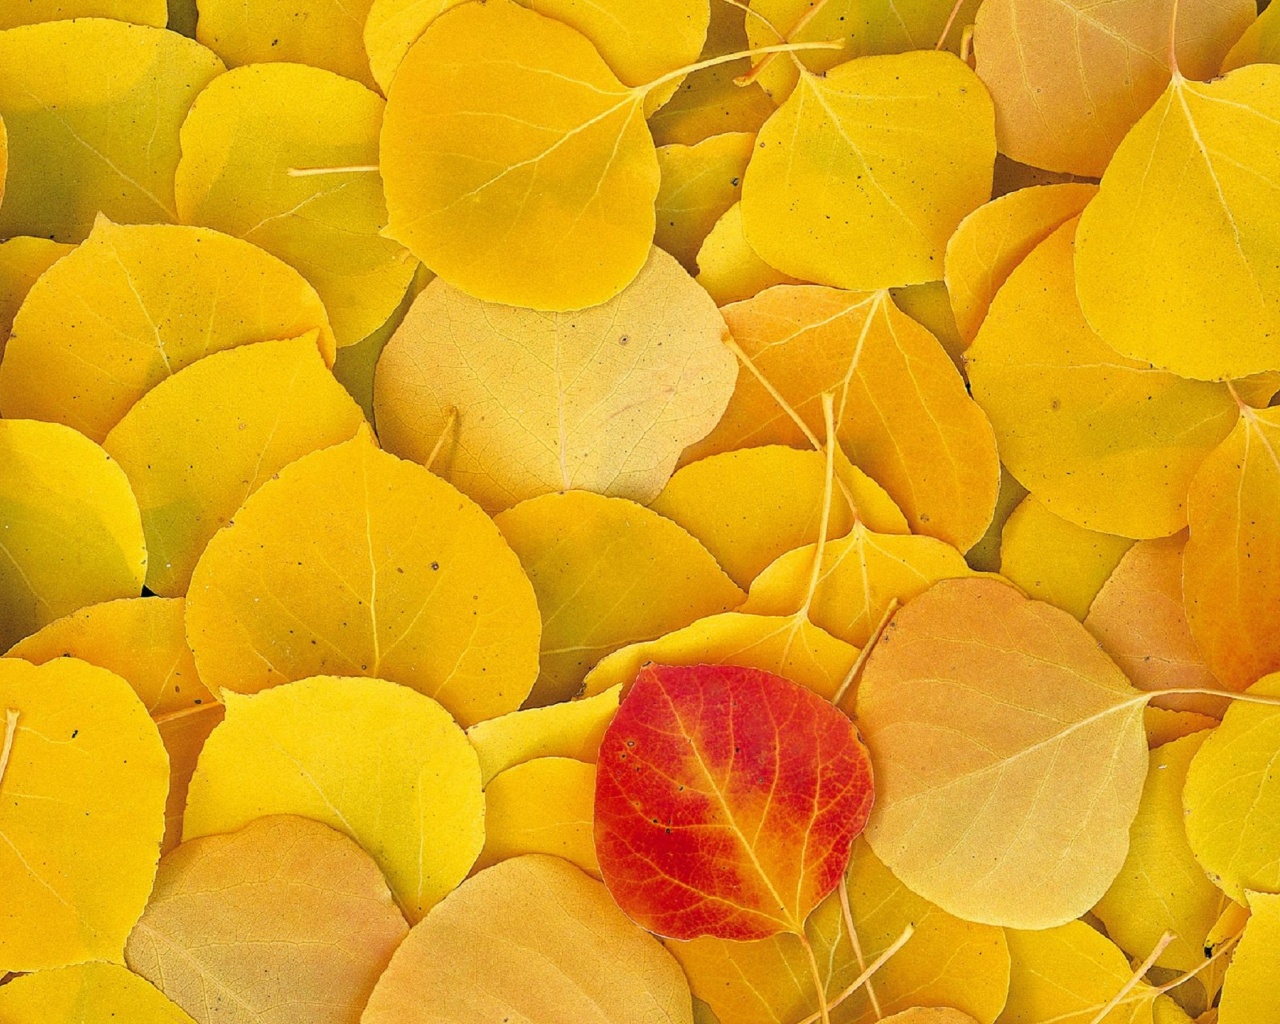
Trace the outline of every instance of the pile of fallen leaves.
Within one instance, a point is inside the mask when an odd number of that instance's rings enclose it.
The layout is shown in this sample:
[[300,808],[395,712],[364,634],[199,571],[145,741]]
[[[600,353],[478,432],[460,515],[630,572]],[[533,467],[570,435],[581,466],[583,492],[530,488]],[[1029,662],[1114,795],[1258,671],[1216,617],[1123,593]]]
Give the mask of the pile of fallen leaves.
[[1280,405],[1280,6],[1236,0],[110,0],[0,0],[0,770],[0,1024],[1188,1024],[1280,1023]]

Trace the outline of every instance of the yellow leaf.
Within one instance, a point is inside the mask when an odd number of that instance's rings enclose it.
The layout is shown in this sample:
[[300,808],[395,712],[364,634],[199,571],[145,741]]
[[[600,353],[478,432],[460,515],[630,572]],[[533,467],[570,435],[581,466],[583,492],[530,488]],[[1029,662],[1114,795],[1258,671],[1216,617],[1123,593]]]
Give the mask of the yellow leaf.
[[1280,896],[1262,891],[1247,894],[1251,915],[1226,976],[1218,1016],[1218,1024],[1268,1024],[1276,1019],[1275,980],[1280,967]]
[[[659,172],[653,141],[643,120],[646,90],[623,86],[587,38],[568,26],[504,0],[458,5],[431,23],[400,66],[389,93],[380,159],[389,216],[388,232],[449,283],[482,300],[546,310],[570,310],[596,305],[615,296],[642,270],[654,235]],[[653,28],[666,24],[633,6]]]
[[195,565],[208,542],[260,485],[303,454],[349,439],[364,421],[363,414],[324,364],[314,330],[301,338],[245,345],[201,359],[162,382],[140,399],[102,442],[128,476],[140,506],[149,555],[147,585],[156,594],[175,596],[185,592]]
[[1128,130],[1151,106],[1170,79],[1169,34],[1176,9],[1177,59],[1184,73],[1199,79],[1215,75],[1223,55],[1252,19],[1256,7],[1250,0],[1127,0],[1100,5],[1083,0],[987,0],[976,18],[973,41],[977,72],[996,101],[999,150],[1016,160],[1047,169],[1099,177]]
[[89,232],[99,211],[117,222],[177,222],[178,216],[174,198],[174,173],[179,157],[179,129],[196,94],[225,68],[211,51],[175,33],[108,19],[90,18],[23,26],[0,32],[0,113],[8,130],[9,162],[5,200],[0,213],[0,237],[23,235],[50,237],[62,242],[80,242]]
[[877,798],[866,833],[873,848],[906,885],[950,912],[967,919],[1020,928],[1051,928],[1082,914],[1101,897],[1123,864],[1148,765],[1142,709],[1146,702],[1078,622],[1054,607],[1024,598],[1010,586],[992,579],[960,579],[941,582],[897,613],[866,663],[857,694],[857,720],[876,767]]
[[235,830],[266,814],[293,814],[323,822],[353,838],[378,863],[408,919],[417,921],[465,877],[483,845],[483,801],[478,760],[462,731],[441,705],[408,688],[384,680],[319,676],[249,696],[226,692],[226,720],[211,733],[190,786],[183,840]]
[[994,117],[990,99],[972,71],[951,54],[928,51],[856,59],[830,69],[822,77],[805,72],[795,90],[759,132],[758,145],[743,182],[742,207],[746,236],[752,248],[769,264],[794,277],[840,287],[862,290],[926,282],[942,278],[945,243],[964,216],[990,198],[995,148]]
[[659,638],[626,646],[601,659],[585,678],[584,689],[589,696],[622,685],[629,686],[645,663],[692,666],[710,664],[762,669],[798,683],[830,700],[856,663],[859,649],[835,638],[800,616],[767,616],[732,612],[709,616]]
[[479,757],[483,782],[487,785],[492,778],[510,768],[537,758],[557,757],[595,763],[604,732],[617,710],[622,688],[620,684],[581,700],[565,702],[542,708],[529,708],[478,723],[467,730],[467,735]]
[[1087,326],[1077,301],[1072,260],[1073,219],[1056,230],[1015,269],[997,295],[966,356],[974,396],[993,422],[1003,464],[1053,513],[1089,530],[1142,539],[1174,534],[1186,525],[1185,497],[1193,475],[1206,455],[1228,434],[1237,414],[1235,403],[1223,386],[1187,380],[1116,354]]
[[[32,286],[41,274],[63,256],[72,251],[73,246],[42,238],[20,236],[0,242],[0,357],[4,352],[14,317]],[[2,197],[3,179],[3,143],[0,141],[0,197]],[[3,137],[3,125],[0,121],[0,137]]]
[[633,502],[581,490],[532,498],[495,517],[497,525],[520,560],[535,590],[543,625],[540,674],[527,703],[536,707],[569,699],[577,693],[588,670],[604,656],[628,644],[657,638],[704,616],[738,606],[744,597],[704,547],[678,525]]
[[125,1021],[137,1024],[196,1024],[191,1018],[146,981],[119,965],[93,962],[76,966],[53,969],[13,979],[0,989],[0,1014],[7,1024],[118,1024]]
[[382,970],[409,930],[376,863],[348,838],[323,824],[298,817],[275,816],[256,819],[232,834],[207,836],[184,843],[161,861],[152,898],[125,948],[128,966],[201,1021],[306,1021],[310,1024],[348,1024],[356,1019]]
[[882,1019],[882,1024],[973,1024],[974,1020],[971,1016],[949,1007],[913,1007]]
[[5,649],[49,623],[87,605],[141,593],[147,559],[138,506],[123,472],[100,447],[67,427],[27,420],[0,419],[0,588],[0,649]]
[[162,742],[142,703],[124,680],[108,671],[71,658],[61,658],[39,667],[15,658],[0,659],[0,710],[5,716],[0,752],[0,888],[6,895],[0,914],[0,971],[29,972],[93,960],[121,961],[126,938],[148,899],[159,853],[169,770]]
[[697,280],[720,306],[745,300],[774,285],[801,283],[765,263],[750,246],[743,228],[740,202],[735,202],[717,221],[704,240],[696,256],[698,271]]
[[1221,68],[1222,74],[1249,64],[1268,63],[1280,63],[1280,7],[1267,6],[1244,32],[1224,58]]
[[78,18],[105,18],[165,29],[168,15],[165,0],[19,0],[0,9],[0,30],[22,25]]
[[673,256],[691,273],[696,273],[698,253],[704,241],[722,215],[740,199],[741,180],[755,147],[755,134],[738,132],[715,135],[690,146],[673,144],[656,149],[661,178],[656,203],[657,223],[654,244]]
[[390,451],[432,466],[488,511],[495,512],[538,494],[581,488],[648,502],[664,487],[684,447],[710,432],[729,402],[737,372],[736,361],[724,342],[727,327],[708,296],[669,255],[655,248],[639,277],[613,300],[580,313],[552,314],[482,302],[437,279],[417,300],[380,359],[375,383],[375,407],[380,437]]
[[332,362],[333,342],[324,308],[315,292],[295,271],[268,254],[243,241],[205,229],[159,225],[120,226],[100,217],[87,241],[58,262],[33,285],[17,315],[0,373],[0,406],[6,416],[23,416],[65,422],[99,442],[146,392],[176,371],[213,352],[254,341],[295,337],[317,329],[325,362]]
[[1149,748],[1153,750],[1166,744],[1201,731],[1214,728],[1219,724],[1219,719],[1193,711],[1174,711],[1148,704],[1144,712],[1144,722]]
[[[1009,983],[1009,955],[1001,929],[958,920],[914,894],[884,867],[863,840],[856,841],[847,879],[857,947],[850,942],[838,894],[831,894],[812,914],[804,926],[823,970],[826,995],[832,1000],[897,939],[908,924],[916,929],[905,946],[878,970],[868,984],[831,1011],[833,1024],[869,1024],[922,1003],[957,1007],[983,1024],[991,1024],[999,1015]],[[688,973],[694,994],[708,1002],[724,1024],[792,1024],[817,1011],[813,982],[798,937],[785,933],[769,939],[742,943],[711,938],[666,943]],[[925,1024],[908,1017],[909,1024]],[[956,1024],[945,1019],[936,1024]]]
[[1083,621],[1096,595],[1134,541],[1086,529],[1057,516],[1033,496],[1027,496],[1008,518],[1002,533],[1000,572],[1032,597],[1053,604]]
[[939,280],[891,289],[890,294],[896,306],[937,338],[939,342],[958,369],[963,373],[963,352],[965,343],[959,334],[945,281]]
[[999,573],[1000,549],[1003,527],[1016,508],[1027,497],[1028,492],[1002,464],[995,511],[992,520],[982,538],[965,553],[966,561],[975,571]]
[[945,258],[945,277],[957,326],[966,346],[973,341],[995,295],[1013,271],[1037,246],[1066,221],[1077,216],[1098,190],[1091,184],[1065,183],[1019,189],[978,207],[962,221],[947,243]]
[[302,457],[264,484],[209,543],[193,574],[187,602],[187,631],[203,680],[212,688],[247,693],[316,674],[367,675],[401,682],[440,701],[464,726],[517,709],[529,691],[536,673],[539,621],[535,595],[518,561],[490,519],[457,491],[419,466],[378,451],[366,427],[353,440]]
[[1187,506],[1191,534],[1185,549],[1183,591],[1191,632],[1209,670],[1227,689],[1242,690],[1263,675],[1280,668],[1280,545],[1276,544],[1280,521],[1280,410],[1244,409],[1232,433],[1206,458],[1192,482]]
[[250,241],[295,267],[323,299],[339,346],[354,344],[382,325],[402,299],[417,266],[405,248],[380,234],[388,219],[379,174],[359,167],[376,164],[384,104],[381,98],[359,84],[329,72],[296,64],[262,64],[234,69],[200,93],[181,129],[182,157],[176,172],[176,202],[183,223],[214,228]]
[[847,457],[886,489],[914,529],[966,550],[983,535],[992,515],[999,484],[999,463],[991,426],[966,391],[962,378],[935,337],[896,307],[885,292],[859,293],[810,286],[777,287],[723,310],[731,332],[746,359],[729,406],[714,431],[687,454],[690,459],[747,446],[777,443],[806,447],[825,431],[821,409],[822,392],[835,392],[835,432]]
[[1194,379],[1217,380],[1280,368],[1280,266],[1274,258],[1280,223],[1272,182],[1280,177],[1280,66],[1252,65],[1205,84],[1174,76],[1167,89],[1128,134],[1107,167],[1098,194],[1081,216],[1076,258],[1080,304],[1091,327],[1117,352]]
[[595,851],[593,832],[596,769],[594,765],[563,757],[539,757],[509,768],[488,782],[485,789],[485,844],[474,869],[482,870],[499,862],[527,854],[546,854],[560,857],[598,878],[600,874]]

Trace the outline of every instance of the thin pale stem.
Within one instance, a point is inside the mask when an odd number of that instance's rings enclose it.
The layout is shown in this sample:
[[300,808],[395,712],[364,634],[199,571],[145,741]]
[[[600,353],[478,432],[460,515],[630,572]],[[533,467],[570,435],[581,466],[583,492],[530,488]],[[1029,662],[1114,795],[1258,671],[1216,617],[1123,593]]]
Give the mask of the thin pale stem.
[[163,714],[152,718],[156,725],[164,724],[172,721],[181,719],[207,711],[220,705],[215,702],[195,705]]
[[892,598],[877,625],[833,697],[832,702],[836,707],[840,707],[852,685],[859,675],[867,660],[899,606],[898,598]]
[[838,888],[843,922],[860,971],[865,980],[868,999],[877,1020],[882,1019],[883,1013],[871,979],[874,971],[868,972],[865,957],[861,947],[852,913],[847,882],[847,874],[842,879]]
[[1133,990],[1140,983],[1147,972],[1152,968],[1159,957],[1168,946],[1176,937],[1172,931],[1165,931],[1152,951],[1137,969],[1121,989],[1094,1016],[1088,1024],[1100,1024]]
[[1235,402],[1241,414],[1252,411],[1250,406],[1242,400],[1235,388],[1233,382],[1229,380],[1224,382],[1230,395]]
[[[788,42],[808,26],[827,4],[828,0],[817,0],[793,26],[785,35],[772,26],[773,30],[778,37]],[[748,85],[755,81],[763,70],[775,59],[776,53],[767,55],[744,75],[735,80],[735,84],[742,86]],[[836,48],[843,48],[843,41],[836,41]]]
[[835,448],[834,425],[834,396],[829,392],[824,392],[821,397],[826,432],[824,486],[818,534],[810,579],[805,600],[796,615],[807,619],[819,584],[830,522],[834,473],[834,452]]
[[1176,51],[1177,25],[1179,9],[1179,0],[1172,0],[1168,46],[1168,59],[1171,76],[1175,79],[1182,79],[1178,63]]
[[1193,978],[1206,968],[1231,951],[1240,939],[1241,934],[1237,934],[1225,940],[1215,952],[1194,968],[1182,974],[1170,981],[1160,986],[1155,990],[1157,994],[1164,994],[1180,986]]
[[[891,946],[889,947],[866,968],[859,977],[828,1004],[824,1004],[828,1011],[840,1005],[863,985],[868,983],[874,974],[907,943],[914,933],[914,926],[909,924]],[[820,1014],[812,1014],[798,1023],[800,1024],[815,1024],[819,1019]],[[877,1020],[882,1016],[877,1006],[876,1011]]]
[[2,783],[10,757],[20,715],[20,711],[11,708],[6,710],[5,731],[3,745],[0,749],[0,783]]
[[966,64],[970,64],[970,60],[972,53],[972,44],[974,32],[974,26],[968,24],[964,29],[961,36],[959,51],[960,59]]
[[380,171],[379,164],[356,165],[321,167],[299,168],[288,168],[286,172],[289,177],[305,177],[336,174],[353,173],[367,173]]
[[725,3],[734,8],[742,10],[748,17],[752,17],[763,24],[781,41],[785,41],[786,37],[784,33],[780,31],[772,21],[740,0],[721,0]]
[[960,11],[966,0],[955,0],[955,2],[934,48],[935,51],[942,50],[945,44],[946,39],[950,33],[954,23]]
[[449,406],[445,423],[435,444],[424,465],[429,471],[442,450],[453,429],[458,417],[457,407]]
[[770,46],[754,48],[709,58],[671,71],[643,85],[635,87],[636,92],[647,93],[667,83],[696,72],[753,56],[813,50],[839,50],[845,45],[839,40],[802,43],[783,43]]
[[819,1006],[819,1012],[813,1019],[821,1019],[822,1024],[830,1024],[829,1007],[826,995],[825,987],[812,945],[802,926],[797,934],[798,934],[808,962]]
[[1280,707],[1280,697],[1276,697],[1259,694],[1244,693],[1200,687],[1189,687],[1185,688],[1172,688],[1145,692],[1143,696],[1148,699],[1167,696],[1192,695],[1202,695],[1223,698],[1234,701]]

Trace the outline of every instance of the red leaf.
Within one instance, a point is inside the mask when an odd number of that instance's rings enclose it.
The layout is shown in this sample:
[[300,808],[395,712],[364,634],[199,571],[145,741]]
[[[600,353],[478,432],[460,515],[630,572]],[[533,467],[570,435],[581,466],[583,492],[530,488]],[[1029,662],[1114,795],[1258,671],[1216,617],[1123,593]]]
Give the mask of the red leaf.
[[595,811],[595,836],[602,877],[617,902],[636,922],[661,935],[684,940],[705,935],[737,940],[758,939],[784,931],[799,933],[808,914],[840,882],[854,838],[863,830],[874,797],[869,759],[849,719],[808,689],[763,670],[725,666],[647,666],[642,669],[604,737],[599,756]]

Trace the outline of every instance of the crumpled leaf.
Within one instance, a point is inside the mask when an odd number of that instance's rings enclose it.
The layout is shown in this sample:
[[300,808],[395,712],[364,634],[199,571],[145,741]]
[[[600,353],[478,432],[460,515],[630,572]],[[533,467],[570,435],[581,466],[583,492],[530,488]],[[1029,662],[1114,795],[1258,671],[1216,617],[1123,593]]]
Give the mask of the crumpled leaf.
[[972,71],[951,53],[919,51],[847,61],[819,76],[805,72],[795,90],[759,131],[757,147],[743,182],[742,210],[747,241],[765,262],[794,277],[838,287],[863,290],[925,282],[942,278],[945,243],[962,218],[989,198],[995,150],[994,117],[990,99]]
[[381,679],[313,677],[247,697],[225,690],[226,720],[211,733],[191,782],[184,823],[184,841],[236,830],[265,815],[289,814],[313,818],[349,835],[376,861],[409,921],[417,921],[464,878],[484,844],[483,806],[478,759],[459,727],[440,704],[408,688]]
[[655,245],[672,255],[691,273],[697,273],[697,255],[703,242],[721,216],[740,199],[741,180],[755,147],[755,134],[736,132],[714,135],[691,146],[671,144],[656,149],[662,180],[656,201]]
[[91,17],[111,19],[165,29],[168,15],[165,0],[17,0],[0,11],[0,30],[27,24]]
[[[870,762],[855,729],[844,714],[799,684],[757,669],[716,666],[676,667],[649,665],[641,670],[606,732],[599,755],[595,808],[595,840],[601,871],[612,896],[631,918],[660,935],[684,939],[707,935],[739,940],[764,938],[782,931],[799,933],[812,909],[839,883],[849,859],[852,840],[861,832],[874,797]],[[792,843],[795,834],[807,837],[802,847]]]
[[943,580],[896,614],[866,663],[857,693],[857,721],[876,765],[878,797],[866,835],[873,849],[906,885],[957,917],[1015,928],[1051,928],[1081,915],[1103,895],[1124,862],[1148,764],[1142,711],[1145,701],[1078,622],[1054,607],[1024,598],[1010,586],[992,579]]
[[747,241],[742,221],[741,202],[735,202],[719,219],[703,241],[696,258],[699,271],[696,279],[720,306],[749,299],[773,285],[802,283],[770,266],[758,256]]
[[192,839],[165,856],[160,864],[151,901],[128,941],[126,956],[130,968],[153,983],[201,1023],[272,1024],[305,1020],[314,1024],[346,1024],[355,1020],[408,928],[376,863],[350,839],[321,823],[298,817],[273,816],[256,819],[235,833]]
[[1231,966],[1227,973],[1218,1014],[1218,1024],[1258,1024],[1275,1015],[1275,979],[1280,963],[1277,952],[1280,948],[1280,895],[1254,891],[1247,896],[1251,915],[1242,938],[1233,955]]
[[1142,539],[1174,534],[1185,526],[1187,487],[1204,457],[1229,433],[1238,411],[1225,387],[1184,379],[1115,353],[1089,327],[1080,311],[1072,262],[1074,219],[1056,230],[1013,271],[995,299],[966,356],[973,395],[992,420],[1004,465],[1053,513],[1090,530]]
[[464,726],[516,709],[527,695],[535,677],[540,626],[535,595],[516,558],[491,521],[462,495],[421,467],[378,451],[366,427],[352,440],[298,459],[261,486],[206,548],[193,574],[187,600],[187,632],[203,679],[209,686],[245,693],[318,674],[366,675],[402,682],[442,702]]
[[128,476],[140,506],[149,555],[147,585],[156,594],[179,595],[186,591],[194,566],[209,541],[259,486],[301,455],[350,439],[365,421],[361,411],[325,365],[314,330],[301,338],[244,345],[208,356],[164,380],[139,400],[102,442]]
[[65,422],[99,442],[147,391],[187,365],[211,353],[250,342],[295,337],[318,329],[322,355],[329,364],[333,358],[333,339],[325,309],[313,289],[291,268],[251,244],[207,229],[158,225],[124,226],[99,218],[87,240],[35,282],[18,312],[0,371],[0,406],[5,414]]
[[1273,259],[1280,221],[1272,182],[1280,177],[1280,66],[1252,65],[1205,84],[1175,75],[1165,91],[1125,138],[1107,167],[1098,194],[1081,217],[1076,249],[1077,286],[1084,315],[1103,341],[1123,355],[1196,379],[1219,380],[1280,368],[1280,265]]
[[[296,64],[261,64],[234,69],[201,93],[181,129],[182,157],[176,172],[176,203],[183,223],[216,228],[256,244],[296,268],[324,300],[339,346],[353,345],[382,325],[401,301],[417,266],[406,249],[382,234],[388,217],[380,175],[358,168],[376,163],[384,102],[361,85],[327,71]],[[292,174],[297,171],[331,168],[330,173]]]
[[[805,447],[825,431],[821,408],[822,392],[835,392],[835,433],[849,459],[883,486],[905,514],[912,528],[965,550],[981,537],[991,517],[999,484],[999,463],[990,424],[969,396],[955,366],[935,338],[895,306],[885,292],[859,293],[809,286],[777,287],[723,310],[730,332],[750,364],[740,371],[732,400],[715,430],[689,452],[689,459],[746,446],[779,443]],[[788,407],[784,408],[759,378],[766,379]]]
[[[444,1019],[457,1024],[485,1024],[497,1020],[626,1024],[692,1024],[689,988],[677,964],[656,940],[634,925],[616,906],[603,886],[559,858],[533,854],[498,864],[467,881],[411,932],[377,985],[361,1024],[423,1024]],[[520,922],[520,942],[512,942],[510,924]]]
[[162,742],[142,703],[124,680],[111,672],[68,657],[38,667],[17,658],[0,658],[0,708],[6,716],[0,744],[0,888],[6,895],[0,906],[0,972],[30,972],[93,960],[121,961],[126,938],[146,903],[158,861],[169,769]]
[[1239,38],[1223,60],[1220,73],[1225,74],[1230,71],[1249,64],[1266,63],[1280,63],[1280,9],[1267,6]]
[[[876,972],[867,984],[831,1011],[832,1024],[873,1024],[919,1003],[956,1006],[983,1024],[994,1023],[1004,1005],[1011,962],[1002,929],[956,919],[910,891],[884,867],[861,838],[855,842],[846,883],[858,947],[850,943],[838,894],[832,894],[812,913],[805,927],[821,968],[826,997],[832,1001],[899,937],[908,924],[915,928],[907,944]],[[748,943],[709,938],[666,944],[687,971],[694,994],[710,1003],[722,1024],[794,1024],[818,1010],[807,962],[797,936],[784,934]]]
[[91,962],[75,966],[46,970],[13,979],[0,988],[0,1013],[7,1024],[119,1024],[122,1020],[149,1024],[196,1024],[191,1018],[145,980],[116,964]]
[[380,436],[390,451],[434,467],[488,511],[495,512],[538,494],[582,488],[648,502],[663,488],[684,448],[712,430],[732,393],[738,365],[724,342],[728,330],[713,303],[671,256],[655,248],[640,275],[617,297],[593,309],[556,315],[482,302],[437,278],[417,300],[380,358],[375,384],[375,406]]
[[50,237],[62,242],[79,242],[88,234],[99,212],[118,222],[177,222],[173,179],[179,156],[179,128],[196,94],[225,69],[214,53],[175,33],[103,18],[83,18],[16,27],[0,33],[0,113],[8,132],[8,180],[0,216],[0,238],[21,235]]
[[596,772],[595,765],[563,757],[538,757],[511,767],[491,779],[485,786],[485,845],[474,867],[477,872],[501,861],[529,854],[545,854],[557,856],[598,878],[600,874],[593,841],[593,812]]
[[51,622],[86,605],[141,593],[147,558],[138,506],[123,472],[100,447],[64,425],[5,418],[0,423],[0,554],[0,649],[5,649]]
[[1153,104],[1170,79],[1169,36],[1176,9],[1176,58],[1184,73],[1196,79],[1214,76],[1224,54],[1254,17],[1253,0],[1129,0],[1100,4],[1082,0],[985,0],[976,19],[973,42],[977,73],[995,99],[1000,150],[1015,160],[1051,170],[1098,177],[1128,131]]
[[702,545],[678,525],[633,502],[580,490],[532,498],[497,516],[495,522],[518,557],[533,586],[542,619],[540,674],[526,703],[537,707],[572,698],[579,690],[586,672],[602,657],[632,642],[654,639],[702,617],[738,606],[744,597]]
[[[0,356],[2,358],[14,317],[30,289],[39,276],[61,257],[72,251],[73,246],[42,238],[19,236],[0,242]],[[0,190],[3,186],[3,156],[0,155]],[[1,155],[5,146],[0,142]],[[4,131],[0,122],[0,137]]]

